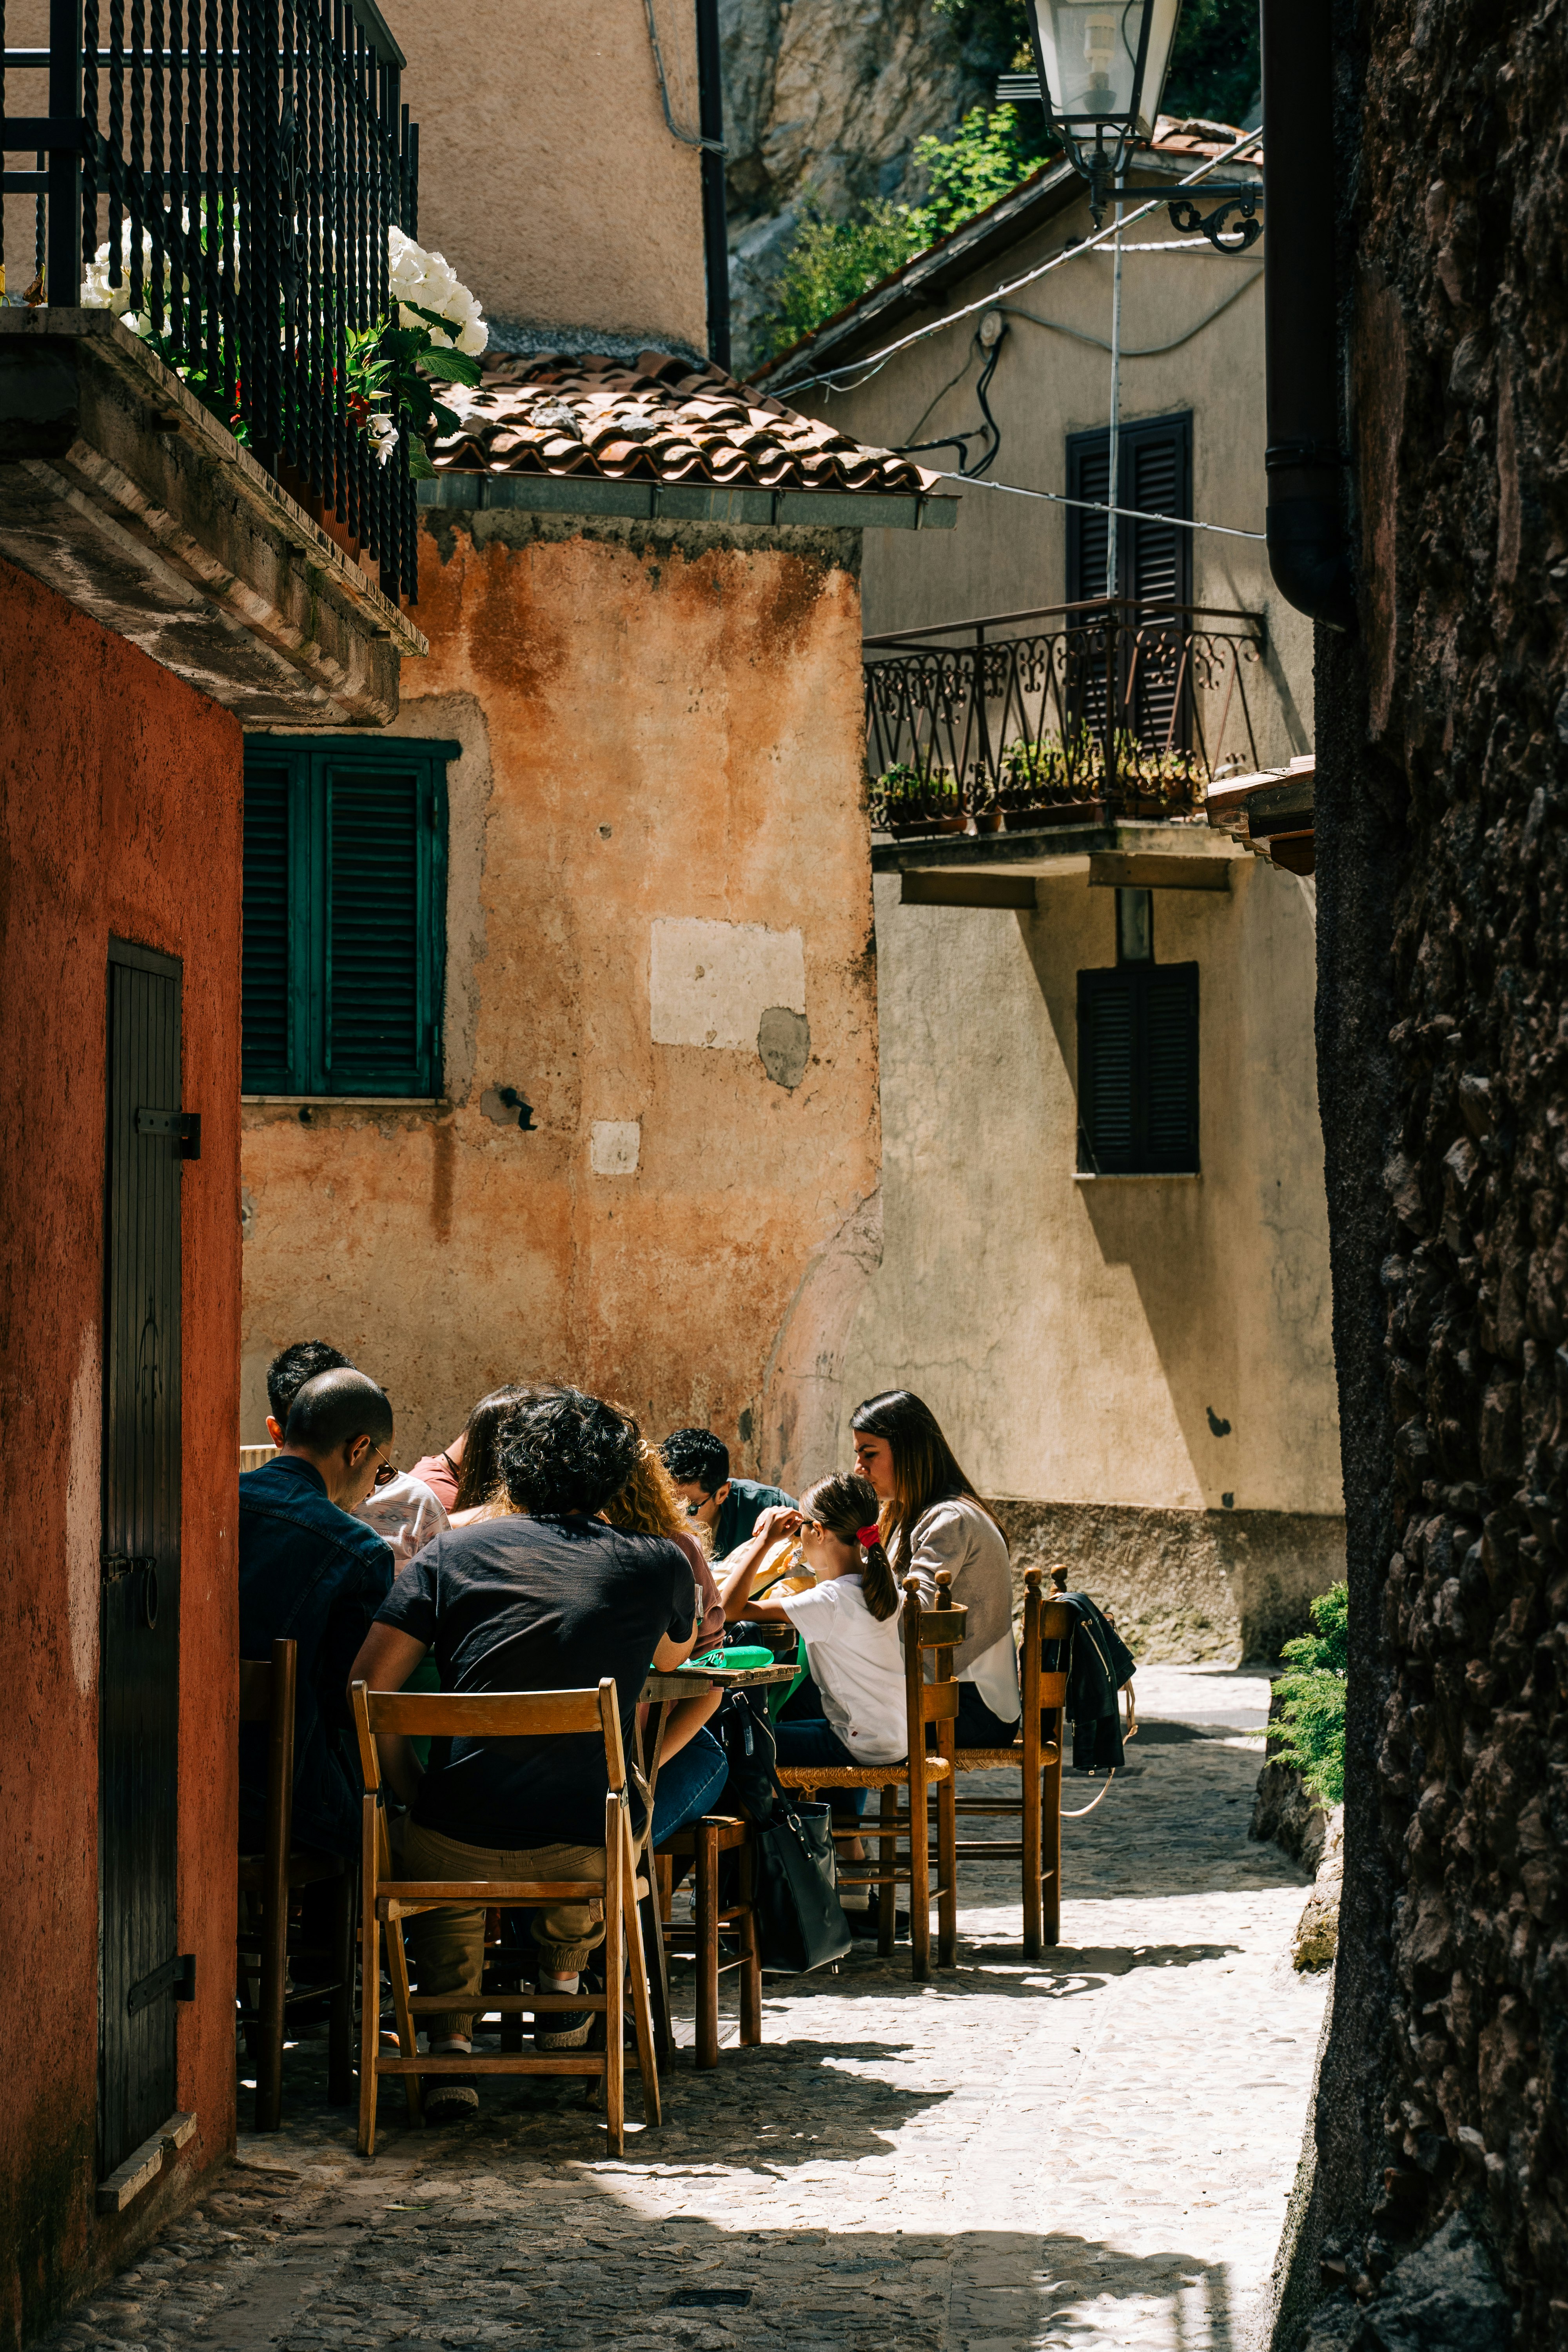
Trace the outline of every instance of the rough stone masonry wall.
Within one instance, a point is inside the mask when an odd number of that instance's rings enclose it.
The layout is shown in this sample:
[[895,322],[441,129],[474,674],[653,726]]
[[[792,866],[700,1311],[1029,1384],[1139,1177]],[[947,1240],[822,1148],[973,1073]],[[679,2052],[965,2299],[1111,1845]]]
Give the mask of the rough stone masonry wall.
[[1562,0],[1477,7],[1460,0],[1338,0],[1342,278],[1362,625],[1359,641],[1319,635],[1320,1069],[1333,1246],[1353,1639],[1340,1980],[1319,2101],[1318,2182],[1275,2342],[1297,2344],[1322,2247],[1372,2280],[1464,2205],[1520,2305],[1519,2343],[1568,2345],[1568,687],[1567,275],[1568,44]]

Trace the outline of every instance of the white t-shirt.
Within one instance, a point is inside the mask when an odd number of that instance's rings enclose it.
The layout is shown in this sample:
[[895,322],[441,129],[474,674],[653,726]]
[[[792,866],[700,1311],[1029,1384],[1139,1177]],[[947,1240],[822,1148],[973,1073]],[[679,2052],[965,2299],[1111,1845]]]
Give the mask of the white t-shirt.
[[903,1659],[897,1612],[884,1622],[875,1618],[866,1604],[861,1575],[851,1573],[821,1583],[806,1592],[777,1595],[778,1603],[805,1643],[811,1674],[820,1691],[826,1720],[858,1762],[879,1764],[902,1760],[908,1753],[908,1722]]
[[448,1515],[432,1490],[410,1474],[404,1473],[370,1493],[353,1515],[368,1526],[390,1546],[399,1570],[448,1525]]

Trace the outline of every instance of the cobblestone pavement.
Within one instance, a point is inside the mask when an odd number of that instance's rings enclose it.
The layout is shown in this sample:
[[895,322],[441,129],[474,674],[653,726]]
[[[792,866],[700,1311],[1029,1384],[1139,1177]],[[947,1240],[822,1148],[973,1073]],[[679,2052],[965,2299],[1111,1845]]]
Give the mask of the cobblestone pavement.
[[[686,2058],[667,2075],[663,2129],[629,2128],[626,2158],[611,2162],[579,2086],[486,2083],[479,2118],[462,2126],[409,2132],[396,2091],[384,2092],[377,2161],[358,2160],[349,2116],[320,2105],[325,2048],[301,2043],[286,2060],[284,2131],[240,2137],[238,2162],[130,2269],[47,2339],[105,2352],[196,2344],[235,2352],[438,2345],[536,2352],[699,2352],[787,2345],[790,2352],[1244,2352],[1252,2346],[1302,2131],[1326,1983],[1293,1975],[1287,1946],[1308,1882],[1279,1852],[1245,1835],[1262,1743],[1238,1736],[1266,1715],[1267,1683],[1240,1675],[1164,1668],[1138,1677],[1145,1727],[1121,1778],[1089,1818],[1066,1826],[1064,1943],[1037,1969],[1023,1965],[1011,1864],[970,1865],[963,1881],[959,1968],[924,1988],[909,1980],[907,1946],[889,1965],[858,1951],[837,1976],[766,1982],[763,2049],[725,2048],[718,2070],[699,2075]],[[689,2040],[689,1981],[676,1979]]]

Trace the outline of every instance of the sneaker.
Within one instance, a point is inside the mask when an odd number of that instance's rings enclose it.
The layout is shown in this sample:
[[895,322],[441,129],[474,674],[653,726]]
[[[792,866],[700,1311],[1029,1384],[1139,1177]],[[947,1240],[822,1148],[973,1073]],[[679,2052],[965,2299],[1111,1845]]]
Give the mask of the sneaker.
[[[595,2024],[601,2021],[597,2011],[550,2011],[536,2016],[533,2031],[534,2046],[537,2051],[544,2052],[586,2048]],[[596,1993],[603,1990],[601,1979],[585,1971],[580,1978],[580,1990]]]
[[422,2103],[425,2120],[431,2124],[442,2124],[465,2120],[476,2113],[479,2106],[479,2093],[471,2084],[451,2080],[437,2082],[425,2091]]

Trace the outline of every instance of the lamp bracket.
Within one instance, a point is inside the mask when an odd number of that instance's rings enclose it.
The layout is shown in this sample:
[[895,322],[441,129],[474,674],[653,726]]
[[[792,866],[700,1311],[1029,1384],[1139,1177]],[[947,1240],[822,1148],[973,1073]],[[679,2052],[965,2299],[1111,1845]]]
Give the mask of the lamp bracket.
[[[1237,254],[1247,251],[1261,236],[1264,225],[1256,213],[1264,191],[1258,183],[1224,183],[1205,181],[1190,194],[1173,194],[1167,188],[1115,186],[1104,190],[1102,201],[1165,199],[1173,226],[1181,234],[1203,233],[1217,252]],[[1196,198],[1221,198],[1209,213],[1200,213]],[[1229,217],[1234,212],[1238,215],[1233,226]]]

